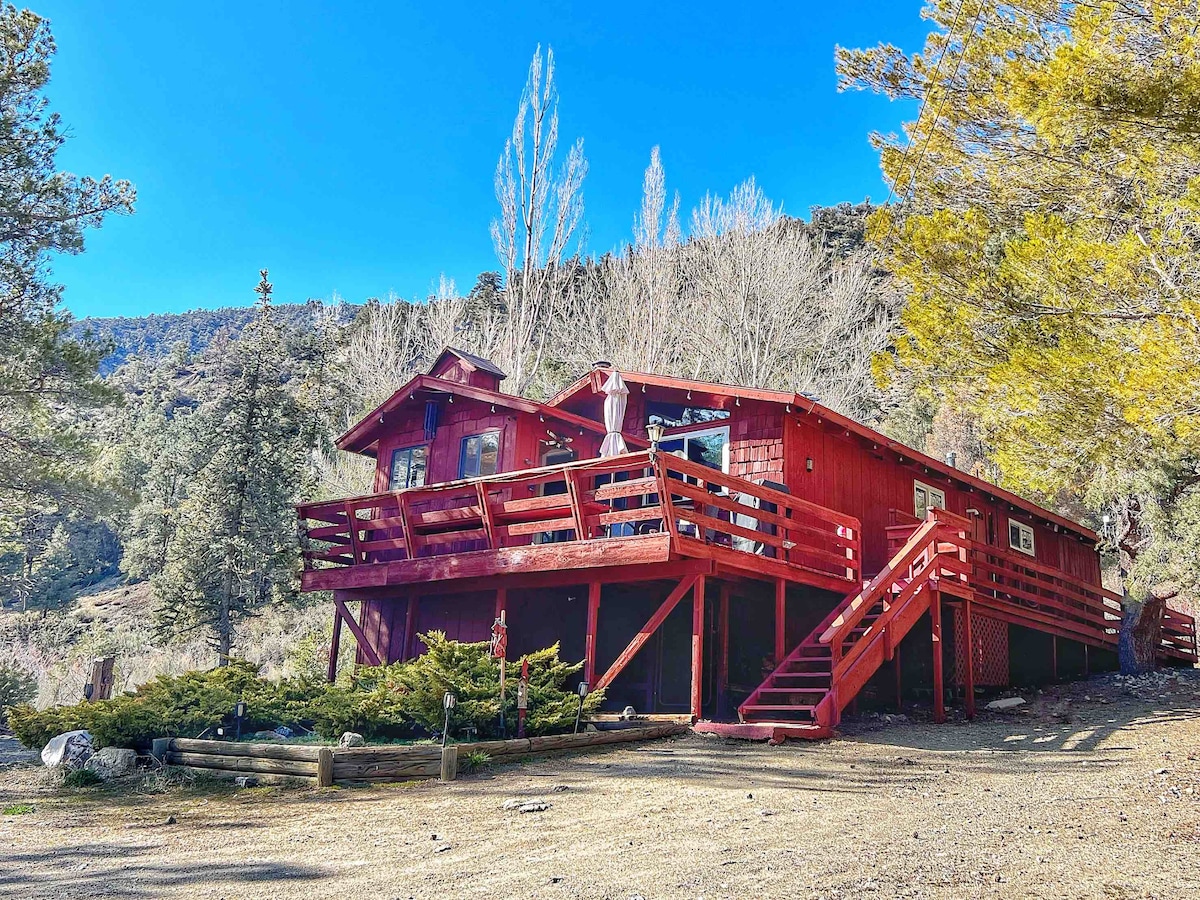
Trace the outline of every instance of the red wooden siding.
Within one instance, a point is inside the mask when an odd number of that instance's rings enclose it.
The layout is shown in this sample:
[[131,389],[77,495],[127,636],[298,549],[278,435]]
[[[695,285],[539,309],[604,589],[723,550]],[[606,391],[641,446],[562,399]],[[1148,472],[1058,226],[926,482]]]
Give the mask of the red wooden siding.
[[462,438],[494,430],[500,433],[499,473],[539,467],[549,446],[542,439],[549,439],[548,430],[562,437],[571,437],[571,443],[566,445],[584,459],[595,456],[600,442],[597,435],[554,423],[543,423],[536,414],[502,408],[482,401],[457,396],[453,403],[441,401],[438,429],[432,442],[426,440],[424,433],[424,405],[415,403],[389,427],[379,443],[375,491],[388,490],[392,450],[429,445],[427,484],[457,480]]

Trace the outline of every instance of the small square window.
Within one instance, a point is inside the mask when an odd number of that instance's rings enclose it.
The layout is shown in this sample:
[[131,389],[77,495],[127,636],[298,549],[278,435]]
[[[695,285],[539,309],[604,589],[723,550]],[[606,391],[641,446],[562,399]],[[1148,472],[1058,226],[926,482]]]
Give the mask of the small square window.
[[1030,556],[1035,556],[1034,530],[1030,526],[1009,518],[1009,547]]
[[931,508],[946,509],[946,496],[944,491],[919,481],[914,481],[914,515],[923,520]]
[[463,437],[460,454],[459,478],[470,478],[497,474],[498,468],[499,447],[500,435],[498,431]]

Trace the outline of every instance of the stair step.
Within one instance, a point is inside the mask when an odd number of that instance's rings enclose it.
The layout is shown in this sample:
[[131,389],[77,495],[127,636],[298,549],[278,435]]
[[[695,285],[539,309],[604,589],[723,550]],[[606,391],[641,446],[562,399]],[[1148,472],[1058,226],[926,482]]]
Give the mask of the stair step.
[[817,708],[813,705],[795,705],[765,704],[756,704],[752,706],[744,706],[745,712],[760,711],[787,711],[800,712],[811,711]]
[[765,694],[774,694],[778,693],[787,694],[827,694],[830,688],[817,686],[818,687],[765,687],[760,689],[760,693]]
[[809,672],[779,672],[773,673],[773,678],[828,678],[831,673],[827,671]]

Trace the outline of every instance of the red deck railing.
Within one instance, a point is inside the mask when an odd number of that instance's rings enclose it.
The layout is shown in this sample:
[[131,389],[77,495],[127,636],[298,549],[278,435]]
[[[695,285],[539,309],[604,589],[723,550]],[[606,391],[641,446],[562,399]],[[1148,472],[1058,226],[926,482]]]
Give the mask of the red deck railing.
[[305,568],[371,565],[408,559],[544,543],[603,540],[608,538],[667,533],[684,555],[752,554],[800,570],[857,584],[861,576],[859,520],[782,492],[667,454],[644,451],[606,459],[596,459],[347,499],[306,504],[297,508],[306,530]]

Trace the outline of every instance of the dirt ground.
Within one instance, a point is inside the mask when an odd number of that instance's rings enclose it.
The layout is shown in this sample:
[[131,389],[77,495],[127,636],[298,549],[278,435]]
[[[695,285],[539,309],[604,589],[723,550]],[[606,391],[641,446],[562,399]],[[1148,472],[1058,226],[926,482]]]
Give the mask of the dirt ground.
[[[939,726],[906,719],[859,718],[835,741],[774,747],[696,736],[495,768],[446,785],[429,782],[358,788],[233,788],[204,783],[144,794],[132,783],[69,791],[49,785],[45,772],[15,756],[0,761],[0,893],[4,897],[242,898],[329,897],[390,898],[850,898],[1196,898],[1200,887],[1200,670],[1123,682],[1110,677],[1048,689],[1022,710]],[[512,798],[544,798],[551,808],[526,814],[501,809]],[[17,803],[33,811],[11,813]]]

